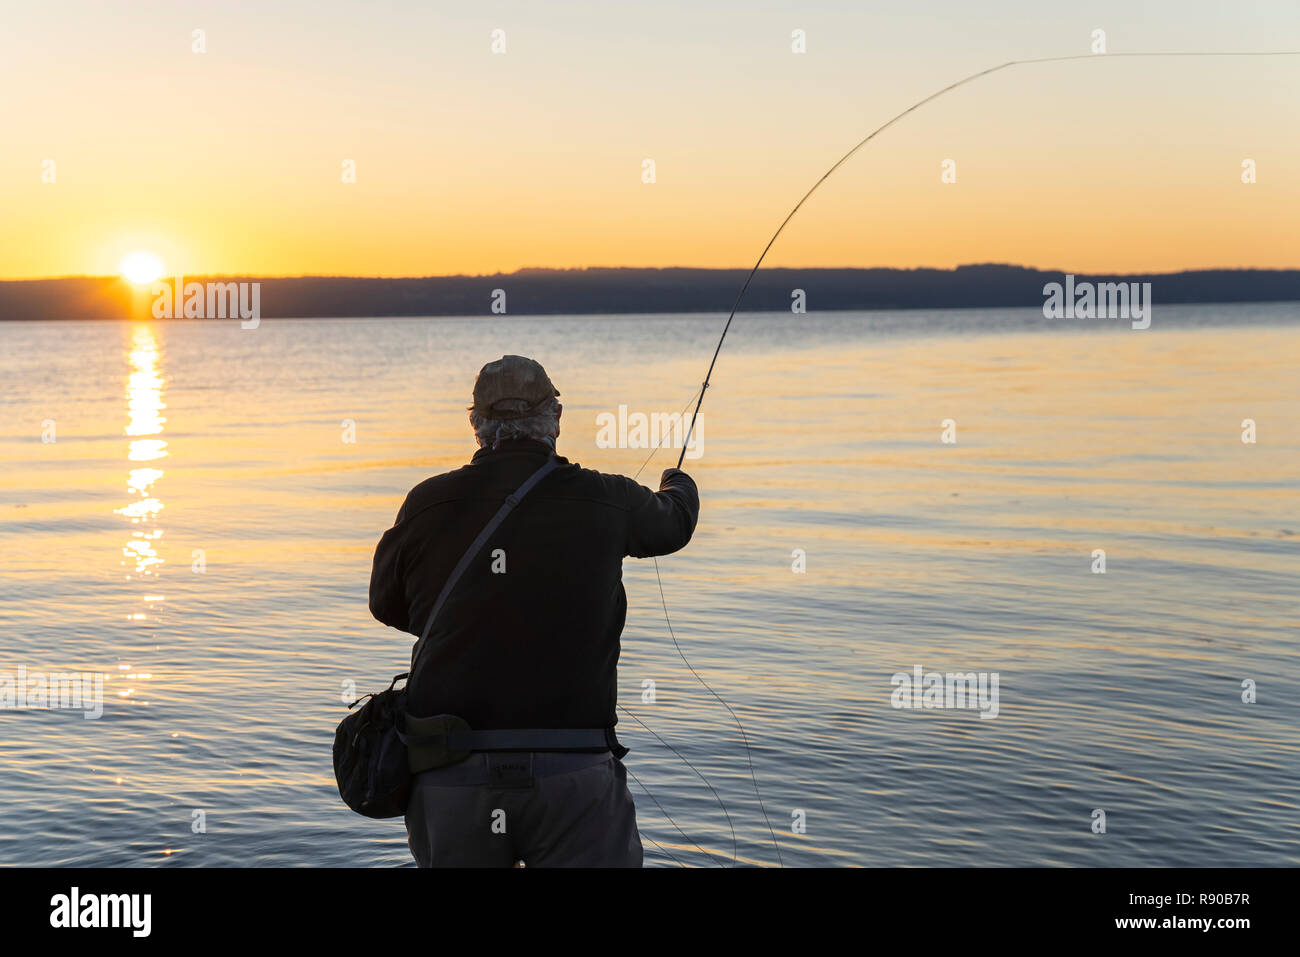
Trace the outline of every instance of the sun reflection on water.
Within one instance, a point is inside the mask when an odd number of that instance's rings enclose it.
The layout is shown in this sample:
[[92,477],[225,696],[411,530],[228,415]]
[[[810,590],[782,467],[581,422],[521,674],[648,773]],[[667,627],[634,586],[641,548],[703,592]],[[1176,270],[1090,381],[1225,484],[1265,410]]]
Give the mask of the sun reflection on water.
[[[166,441],[159,438],[165,425],[163,393],[164,381],[160,368],[160,353],[157,339],[149,326],[141,325],[134,328],[128,360],[130,369],[126,385],[128,419],[124,433],[129,437],[128,458],[130,462],[156,462],[168,456]],[[154,524],[164,506],[155,489],[165,470],[155,466],[133,468],[129,472],[126,485],[135,498],[114,512],[129,519],[136,528],[123,546],[123,565],[129,568],[125,578],[155,579],[164,561],[158,550],[163,531]],[[164,598],[154,593],[141,596],[147,610]],[[145,620],[148,616],[142,613],[129,614],[130,620]]]

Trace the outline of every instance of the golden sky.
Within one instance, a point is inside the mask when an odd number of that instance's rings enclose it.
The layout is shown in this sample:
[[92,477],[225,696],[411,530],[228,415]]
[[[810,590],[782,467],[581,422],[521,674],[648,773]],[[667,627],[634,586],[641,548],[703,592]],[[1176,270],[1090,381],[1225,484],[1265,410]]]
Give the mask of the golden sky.
[[[16,7],[1,33],[0,278],[114,274],[129,251],[151,250],[171,273],[422,275],[507,271],[526,266],[749,266],[794,202],[851,144],[909,104],[967,74],[1012,58],[1088,53],[1092,29],[1105,28],[1108,51],[1300,49],[1300,7],[1268,1],[1240,11],[1209,3],[1097,4],[1080,14],[1042,9],[1036,4],[932,2],[903,15],[866,4],[629,3],[481,4],[459,15],[418,3],[138,4],[124,10],[88,2]],[[871,143],[823,186],[769,255],[768,266],[940,266],[993,261],[1078,271],[1300,266],[1300,58],[1097,59],[1017,68],[978,81],[918,111]],[[1241,182],[1243,160],[1255,161],[1257,183]],[[807,53],[791,52],[795,29],[805,30]],[[492,30],[504,30],[505,53],[492,52]],[[955,162],[956,183],[940,181],[946,159]],[[642,182],[646,159],[655,163],[655,183]],[[356,182],[343,182],[346,160],[355,161]],[[202,30],[205,52],[194,52],[194,30]]]

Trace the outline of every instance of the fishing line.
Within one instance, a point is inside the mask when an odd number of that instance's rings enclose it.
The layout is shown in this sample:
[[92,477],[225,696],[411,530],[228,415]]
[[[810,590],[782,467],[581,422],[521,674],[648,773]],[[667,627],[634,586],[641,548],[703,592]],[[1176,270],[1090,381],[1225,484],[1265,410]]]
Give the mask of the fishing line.
[[[633,476],[634,481],[641,473],[649,463],[660,448],[664,440],[667,436],[669,430],[663,430],[657,442],[641,465]],[[684,415],[686,411],[702,390],[698,390],[687,400],[678,416]]]
[[[725,804],[707,778],[678,751],[674,748],[635,714],[620,704],[620,709],[630,716],[684,763],[702,780],[713,794],[723,811],[729,826],[733,843],[733,858],[732,867],[736,866],[738,859],[738,845],[734,825]],[[669,817],[670,822],[676,827],[676,822]]]
[[[705,856],[712,859],[710,855],[701,847],[687,836],[667,812],[666,812],[650,790],[642,783],[630,769],[626,769],[628,774],[632,777],[633,781],[647,794],[659,809],[661,813],[673,826],[684,839],[691,844]],[[663,849],[656,841],[656,845]],[[673,860],[678,860],[674,856]]]
[[747,734],[736,714],[723,698],[704,680],[689,662],[677,641],[669,616],[659,568],[656,557],[654,564],[662,604],[669,633],[677,652],[693,675],[728,711],[740,730],[745,749],[752,782],[764,819],[767,824],[778,859],[779,866],[783,868],[783,861],[776,838],[757,785]]
[[[788,223],[825,180],[872,139],[911,113],[930,102],[975,80],[1014,66],[1082,60],[1125,58],[1196,57],[1259,57],[1300,55],[1300,51],[1200,51],[1095,53],[1013,60],[973,73],[921,99],[866,135],[833,164],[798,201],[777,228],[748,274],[730,310],[701,386],[677,465],[680,470],[721,349],[740,303],[767,254]],[[675,647],[686,665],[705,688],[726,707],[740,729],[749,759],[751,778],[781,866],[780,848],[763,804],[754,773],[747,737],[735,713],[720,695],[709,686],[693,667],[682,651],[673,633],[656,557],[654,561],[666,621]]]
[[[668,851],[654,839],[646,835],[646,839],[667,856],[684,869],[686,865]],[[649,794],[649,792],[641,782],[637,781],[638,785]]]
[[[678,751],[669,744],[639,717],[624,706],[618,705],[621,709],[635,720],[697,775],[705,784],[717,800],[727,820],[731,833],[733,844],[733,856],[732,867],[736,866],[738,859],[738,844],[733,821],[725,804],[711,782]],[[648,787],[633,776],[634,780],[656,805],[667,820],[686,840],[690,841],[680,826],[666,811]],[[646,458],[633,476],[634,481],[641,473],[657,453],[669,431],[664,430]],[[679,417],[684,415],[691,403],[695,401],[701,390],[697,390],[686,402],[679,413]],[[664,598],[656,559],[655,567],[662,603]],[[695,847],[712,860],[713,857],[696,843]],[[669,853],[652,839],[648,839],[667,854]],[[672,634],[671,622],[665,614],[670,634]],[[664,605],[666,614],[666,601]]]

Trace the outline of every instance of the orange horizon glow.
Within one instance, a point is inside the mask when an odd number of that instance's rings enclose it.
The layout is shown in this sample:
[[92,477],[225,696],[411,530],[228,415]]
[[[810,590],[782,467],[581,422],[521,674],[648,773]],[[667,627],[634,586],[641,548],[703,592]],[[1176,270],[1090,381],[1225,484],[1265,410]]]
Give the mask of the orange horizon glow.
[[[313,35],[310,42],[260,11],[234,11],[211,27],[205,53],[191,52],[188,28],[150,19],[127,31],[87,7],[87,28],[68,33],[61,18],[33,9],[16,13],[10,32],[30,39],[3,69],[41,75],[42,42],[81,66],[38,84],[12,82],[0,168],[0,279],[117,275],[125,255],[146,249],[174,275],[413,277],[510,273],[522,268],[749,268],[789,209],[845,150],[897,112],[960,77],[1020,54],[1086,51],[1088,29],[1068,19],[1022,36],[1008,20],[985,20],[957,5],[938,20],[853,10],[828,13],[810,24],[807,56],[792,55],[784,12],[701,15],[727,34],[651,29],[629,11],[602,10],[580,31],[556,31],[541,10],[520,9],[505,17],[514,43],[502,57],[488,49],[489,21],[444,21],[436,13],[376,11],[374,22]],[[933,101],[885,131],[839,169],[796,216],[764,262],[771,268],[949,268],[973,262],[1085,273],[1171,272],[1194,269],[1300,269],[1300,126],[1300,58],[1143,60],[1099,57],[998,72]],[[1180,37],[1169,39],[1111,10],[1109,29],[1127,48],[1245,49],[1276,46],[1277,23],[1235,14],[1231,26],[1189,10]],[[124,126],[118,107],[148,90],[150,120]],[[955,162],[955,183],[940,179],[946,159]]]

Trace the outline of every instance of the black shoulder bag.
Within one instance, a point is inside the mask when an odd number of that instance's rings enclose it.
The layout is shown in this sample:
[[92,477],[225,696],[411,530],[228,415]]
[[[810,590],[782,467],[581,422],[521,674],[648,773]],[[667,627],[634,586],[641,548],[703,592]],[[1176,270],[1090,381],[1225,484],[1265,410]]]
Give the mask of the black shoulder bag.
[[[395,689],[397,682],[409,677],[410,671],[396,676],[385,691],[364,695],[349,705],[349,711],[365,702],[360,709],[347,715],[338,725],[333,746],[333,763],[340,795],[350,809],[370,818],[391,818],[405,814],[411,789],[407,747],[401,728],[405,713],[405,687]],[[509,497],[466,551],[443,586],[421,635],[412,652],[412,668],[438,614],[453,588],[491,536],[515,507],[543,478],[557,467],[558,460],[553,455]]]

